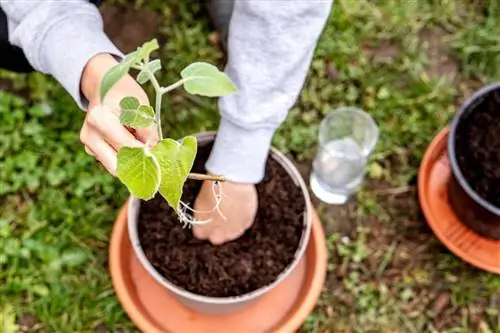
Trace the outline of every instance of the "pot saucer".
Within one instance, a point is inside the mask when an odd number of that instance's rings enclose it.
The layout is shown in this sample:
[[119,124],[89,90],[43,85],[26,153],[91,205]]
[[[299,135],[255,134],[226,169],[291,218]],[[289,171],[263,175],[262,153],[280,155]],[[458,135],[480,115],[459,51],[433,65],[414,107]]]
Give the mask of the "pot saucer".
[[465,261],[479,268],[493,273],[500,274],[500,242],[482,237],[462,224],[453,211],[448,199],[448,183],[451,176],[451,172],[447,152],[447,146],[448,128],[443,128],[433,140],[426,151],[419,170],[418,183],[419,200],[426,219],[431,228],[441,242],[456,255]]
[[318,217],[314,211],[310,241],[304,256],[292,274],[278,286],[243,310],[229,315],[210,315],[194,312],[184,306],[150,276],[135,257],[129,238],[127,228],[127,210],[125,205],[120,212],[113,229],[110,242],[109,259],[110,271],[115,291],[120,302],[130,318],[141,331],[147,333],[290,333],[299,329],[316,304],[322,289],[326,274],[327,256],[325,235]]

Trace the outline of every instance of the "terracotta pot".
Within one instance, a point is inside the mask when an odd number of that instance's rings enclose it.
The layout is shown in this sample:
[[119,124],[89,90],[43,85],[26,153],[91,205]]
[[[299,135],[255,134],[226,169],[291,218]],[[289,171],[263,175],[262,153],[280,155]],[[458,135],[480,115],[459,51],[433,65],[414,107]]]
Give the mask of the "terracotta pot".
[[500,90],[500,84],[492,84],[478,91],[466,101],[455,116],[451,124],[448,139],[448,156],[450,163],[452,175],[448,188],[450,202],[460,221],[480,235],[494,239],[500,240],[500,208],[495,206],[479,196],[475,190],[470,186],[464,177],[458,163],[456,154],[457,134],[461,129],[461,125],[468,120],[472,113],[476,110],[476,106],[479,104],[493,92]]
[[[270,154],[270,158],[274,159],[285,169],[297,186],[301,188],[306,203],[303,221],[303,232],[293,261],[273,283],[249,293],[235,297],[209,297],[192,293],[180,288],[158,273],[146,257],[140,244],[138,233],[138,219],[141,201],[131,196],[128,207],[128,231],[135,254],[142,265],[151,276],[161,285],[167,290],[172,293],[186,306],[198,312],[217,314],[222,314],[241,310],[244,307],[257,300],[264,295],[280,284],[292,273],[303,256],[308,244],[311,231],[312,211],[308,189],[300,174],[291,161],[278,151],[272,147]],[[206,133],[198,134],[197,138],[200,145],[211,143],[215,138],[215,133]]]

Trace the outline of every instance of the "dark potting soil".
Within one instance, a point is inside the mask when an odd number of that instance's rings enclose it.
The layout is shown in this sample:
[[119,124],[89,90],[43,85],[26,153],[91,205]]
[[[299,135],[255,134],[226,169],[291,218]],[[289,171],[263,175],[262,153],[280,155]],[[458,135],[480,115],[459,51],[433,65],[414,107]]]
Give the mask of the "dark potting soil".
[[[192,230],[183,226],[164,200],[160,196],[141,204],[138,227],[140,243],[148,259],[157,271],[177,286],[194,293],[207,296],[218,297],[238,296],[270,284],[284,271],[294,258],[303,230],[303,216],[305,208],[305,201],[300,189],[276,161],[268,159],[265,178],[257,187],[259,199],[259,209],[253,226],[239,239],[219,246],[213,246],[209,242],[196,239],[192,234]],[[192,207],[202,182],[188,180],[184,187],[183,200]],[[200,146],[192,172],[205,172],[204,164],[209,155],[212,145]]]
[[488,94],[485,99],[475,106],[475,110],[465,117],[457,129],[456,142],[456,153],[459,167],[468,183],[477,193],[481,197],[495,206],[500,208],[500,92],[495,91]]

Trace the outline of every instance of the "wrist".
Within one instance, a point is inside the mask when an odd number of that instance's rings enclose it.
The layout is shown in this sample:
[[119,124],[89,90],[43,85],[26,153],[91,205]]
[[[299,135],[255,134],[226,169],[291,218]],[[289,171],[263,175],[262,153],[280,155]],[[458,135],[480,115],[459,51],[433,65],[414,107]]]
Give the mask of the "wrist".
[[118,62],[111,54],[105,53],[99,53],[92,57],[88,62],[84,68],[81,79],[80,85],[81,91],[87,100],[91,101],[98,97],[100,84],[105,74],[109,69],[118,64]]

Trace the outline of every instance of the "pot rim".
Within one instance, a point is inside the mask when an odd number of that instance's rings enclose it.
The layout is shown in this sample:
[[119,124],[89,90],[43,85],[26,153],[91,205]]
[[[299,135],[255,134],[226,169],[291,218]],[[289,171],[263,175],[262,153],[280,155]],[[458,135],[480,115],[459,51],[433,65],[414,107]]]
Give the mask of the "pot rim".
[[500,216],[500,209],[478,195],[476,191],[469,185],[460,169],[456,156],[455,139],[458,127],[462,120],[465,113],[469,110],[471,106],[479,101],[485,95],[495,90],[500,89],[500,81],[486,86],[476,92],[462,105],[457,113],[452,120],[448,137],[448,155],[451,167],[452,173],[457,181],[467,194],[469,196],[479,205],[486,210],[495,215]]
[[[298,171],[287,157],[275,148],[271,146],[269,156],[278,162],[286,171],[290,176],[296,185],[300,187],[305,200],[303,230],[302,235],[293,260],[277,277],[272,283],[248,293],[239,296],[223,297],[217,297],[205,296],[193,293],[179,287],[161,275],[148,260],[140,244],[138,235],[137,222],[133,224],[131,219],[134,202],[138,205],[137,209],[140,209],[140,200],[130,195],[130,202],[128,206],[128,227],[130,240],[135,253],[143,266],[154,279],[168,289],[180,296],[189,299],[193,301],[207,304],[208,303],[216,305],[228,305],[241,303],[253,300],[261,296],[278,285],[292,273],[305,253],[310,238],[312,218],[312,205],[307,185]],[[201,132],[194,135],[197,139],[208,139],[213,140],[217,132]]]

